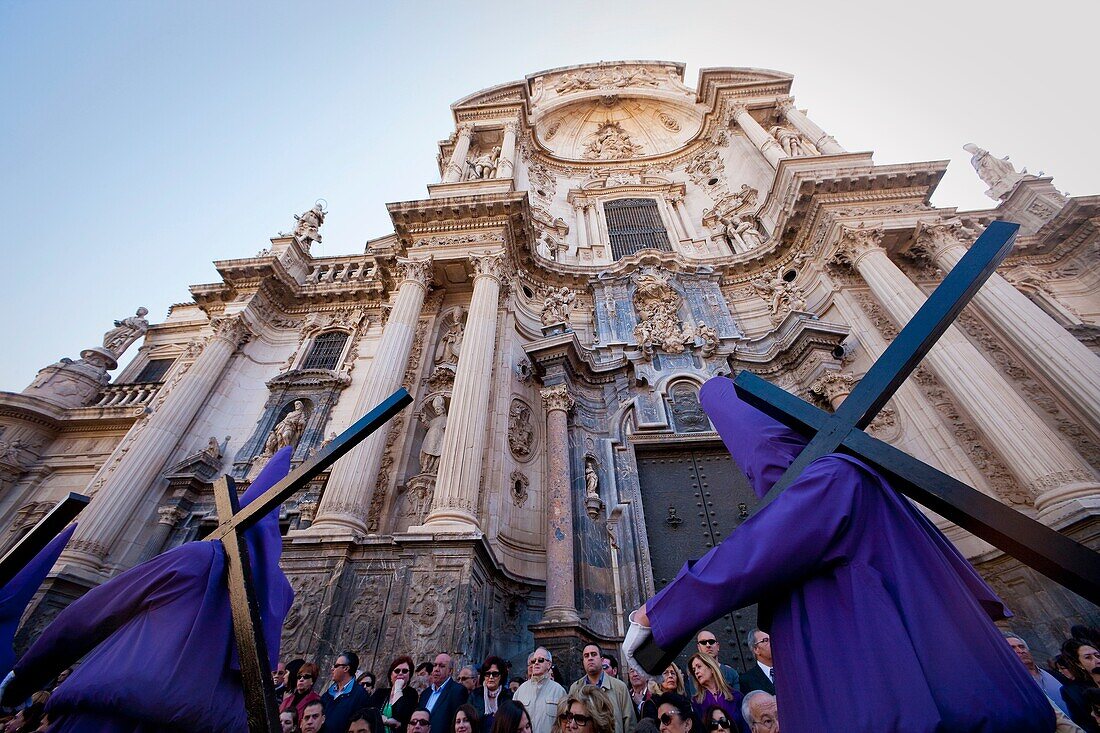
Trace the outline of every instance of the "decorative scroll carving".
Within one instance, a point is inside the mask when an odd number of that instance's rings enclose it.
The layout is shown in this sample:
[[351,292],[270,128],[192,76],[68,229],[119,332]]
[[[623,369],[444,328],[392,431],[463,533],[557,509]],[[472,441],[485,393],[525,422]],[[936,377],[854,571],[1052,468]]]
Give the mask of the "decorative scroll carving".
[[398,274],[398,278],[401,282],[410,281],[418,283],[427,289],[430,287],[433,275],[433,270],[432,268],[433,260],[432,256],[427,258],[417,259],[397,258]]
[[514,398],[509,409],[508,438],[509,447],[514,457],[521,460],[527,459],[532,455],[535,439],[535,431],[531,419],[531,408],[519,398]]
[[637,287],[632,300],[639,318],[634,330],[634,337],[646,359],[652,358],[655,348],[659,347],[671,354],[684,353],[685,343],[691,340],[692,334],[685,333],[681,327],[677,312],[682,300],[681,296],[670,286],[668,276],[647,268],[633,277]]
[[554,410],[559,410],[567,412],[571,410],[574,404],[574,400],[569,393],[566,385],[562,384],[541,389],[540,393],[545,411],[550,412]]
[[810,395],[832,409],[835,400],[845,397],[850,394],[859,380],[853,375],[839,372],[827,371],[815,380],[809,389]]
[[528,499],[529,493],[529,480],[525,474],[518,470],[513,470],[509,478],[512,499],[516,507],[523,507]]

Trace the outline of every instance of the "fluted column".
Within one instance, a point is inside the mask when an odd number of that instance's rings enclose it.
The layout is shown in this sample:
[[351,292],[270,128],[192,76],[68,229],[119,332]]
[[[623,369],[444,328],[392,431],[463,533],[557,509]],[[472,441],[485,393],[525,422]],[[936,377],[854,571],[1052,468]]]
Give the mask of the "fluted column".
[[[1100,433],[1100,358],[1000,275],[994,272],[971,301],[986,318],[988,325],[1014,346],[1017,355],[1062,396],[1067,404],[1073,405],[1094,432]],[[957,223],[921,225],[913,250],[927,256],[945,272],[950,271],[968,250],[960,239]]]
[[575,207],[578,237],[578,247],[587,247],[591,245],[591,240],[588,233],[586,220],[587,218],[587,211],[588,203],[582,202]]
[[735,103],[731,110],[731,117],[736,122],[765,157],[773,168],[777,168],[779,160],[786,156],[781,146],[751,115],[744,103]]
[[[982,432],[989,438],[1005,465],[1020,483],[1036,497],[1035,505],[1038,510],[1097,491],[1100,487],[1090,467],[1051,430],[1012,389],[992,365],[955,327],[951,325],[924,359]],[[855,229],[845,228],[836,257],[851,265],[867,283],[876,298],[899,326],[904,326],[926,300],[925,295],[889,258],[881,243],[882,229]]]
[[687,239],[691,239],[685,228],[684,223],[679,210],[678,202],[682,200],[682,197],[675,194],[668,194],[666,198],[669,207],[674,231],[677,241],[681,241]]
[[443,183],[460,182],[462,179],[471,142],[472,126],[468,123],[461,123],[457,130],[458,134],[453,152],[444,172]]
[[142,423],[135,424],[94,477],[90,486],[99,486],[90,504],[81,514],[78,527],[65,553],[65,559],[94,571],[102,571],[123,530],[145,502],[151,487],[159,480],[161,470],[207,397],[213,391],[232,355],[252,336],[243,315],[212,321],[213,332],[198,356],[175,386],[170,387],[158,408]]
[[590,202],[586,208],[588,233],[590,246],[601,243],[600,233],[597,208],[598,204],[594,202]]
[[574,574],[573,505],[570,493],[571,480],[568,429],[568,414],[574,403],[566,386],[562,384],[541,389],[542,404],[546,412],[548,484],[546,495],[546,560],[546,603],[542,623],[575,623],[579,621],[575,605]]
[[793,98],[785,97],[778,100],[777,105],[786,120],[792,124],[794,128],[813,144],[821,154],[841,154],[847,152],[836,141],[832,136],[827,133],[794,106]]
[[410,528],[410,532],[479,531],[477,516],[482,465],[488,428],[490,387],[495,353],[498,305],[504,259],[502,252],[471,257],[474,273],[473,292],[457,368],[446,430],[444,436],[431,511],[421,527]]
[[[401,386],[401,380],[406,369],[418,321],[432,277],[432,259],[398,260],[400,283],[394,303],[356,401],[353,415],[357,419],[371,410]],[[315,520],[308,530],[312,533],[367,533],[366,518],[371,498],[370,494],[379,471],[389,428],[387,423],[333,465]]]
[[504,125],[503,137],[497,169],[496,178],[509,178],[513,177],[517,132],[517,123],[513,122],[509,122]]
[[143,561],[147,560],[162,552],[169,536],[179,522],[188,514],[181,506],[173,504],[159,507],[157,511],[159,519],[151,535],[141,559]]

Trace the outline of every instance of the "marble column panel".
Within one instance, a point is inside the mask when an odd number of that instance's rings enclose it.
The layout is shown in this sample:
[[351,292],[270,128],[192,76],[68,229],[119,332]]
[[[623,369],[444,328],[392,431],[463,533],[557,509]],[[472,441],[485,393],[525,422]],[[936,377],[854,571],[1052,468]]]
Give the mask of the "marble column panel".
[[541,389],[542,402],[546,412],[547,442],[547,485],[546,506],[547,510],[546,555],[547,562],[546,603],[542,623],[577,623],[579,619],[575,605],[575,583],[573,521],[573,506],[570,490],[571,481],[568,430],[568,414],[574,402],[564,384]]
[[495,178],[509,178],[513,177],[517,132],[517,123],[513,122],[507,122],[504,127],[503,137],[497,170]]
[[598,218],[598,203],[592,202],[586,209],[588,219],[587,223],[589,242],[590,246],[601,243],[601,235]]
[[574,207],[575,215],[577,226],[577,244],[578,248],[589,247],[591,242],[587,227],[587,212],[588,204],[582,203]]

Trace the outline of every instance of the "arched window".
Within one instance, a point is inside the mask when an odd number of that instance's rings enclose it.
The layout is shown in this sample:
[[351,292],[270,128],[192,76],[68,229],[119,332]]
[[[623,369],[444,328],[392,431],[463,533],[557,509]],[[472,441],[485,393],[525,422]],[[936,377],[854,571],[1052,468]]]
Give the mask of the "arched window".
[[644,249],[655,249],[665,251],[673,251],[655,200],[646,198],[631,198],[608,201],[604,204],[604,208],[613,260],[617,260]]
[[331,331],[323,333],[316,337],[309,353],[302,365],[302,369],[321,369],[334,370],[337,366],[349,334],[342,331]]

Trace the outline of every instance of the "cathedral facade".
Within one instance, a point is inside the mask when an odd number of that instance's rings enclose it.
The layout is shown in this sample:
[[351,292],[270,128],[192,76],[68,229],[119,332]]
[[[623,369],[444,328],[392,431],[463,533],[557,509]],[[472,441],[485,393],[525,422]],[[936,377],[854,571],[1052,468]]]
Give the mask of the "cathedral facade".
[[[703,69],[695,89],[684,84],[682,63],[621,61],[554,69],[472,94],[453,104],[454,131],[438,145],[440,177],[425,199],[388,204],[394,230],[351,255],[314,257],[327,212],[317,205],[252,257],[217,261],[219,282],[195,285],[163,322],[148,324],[144,311],[117,323],[100,345],[45,368],[22,393],[0,392],[0,511],[9,545],[70,490],[93,495],[76,534],[25,622],[21,638],[30,639],[67,603],[106,577],[215,528],[212,483],[223,473],[245,486],[275,449],[290,445],[297,465],[401,386],[415,402],[283,506],[284,566],[297,594],[283,636],[283,656],[328,660],[349,647],[377,672],[398,652],[422,660],[442,650],[475,662],[494,651],[519,665],[537,640],[552,648],[571,675],[578,638],[615,644],[627,613],[755,512],[757,503],[698,405],[702,381],[747,369],[827,409],[835,409],[988,222],[1005,218],[1023,225],[1014,251],[870,427],[872,434],[1095,549],[1100,515],[1100,197],[1064,197],[1046,177],[1027,175],[975,145],[967,148],[995,206],[968,213],[929,205],[946,161],[877,166],[868,152],[849,152],[794,104],[787,73],[747,68]],[[932,517],[1018,614],[1013,627],[1043,652],[1074,623],[1098,621],[1096,608],[939,517]],[[756,619],[750,607],[713,625],[736,667],[752,659],[744,638]],[[107,373],[140,337],[138,356],[111,382]]]

